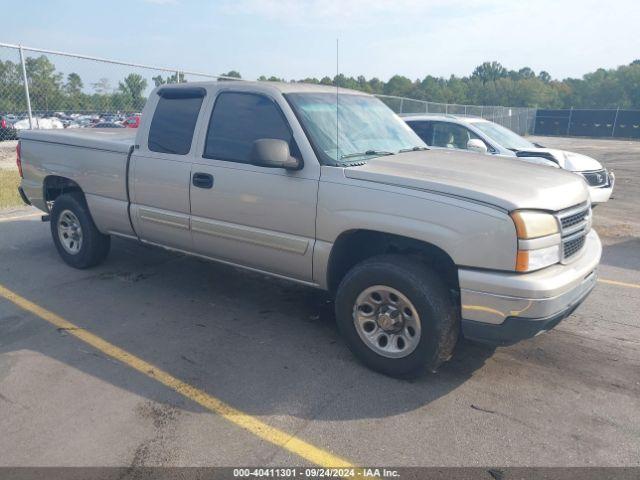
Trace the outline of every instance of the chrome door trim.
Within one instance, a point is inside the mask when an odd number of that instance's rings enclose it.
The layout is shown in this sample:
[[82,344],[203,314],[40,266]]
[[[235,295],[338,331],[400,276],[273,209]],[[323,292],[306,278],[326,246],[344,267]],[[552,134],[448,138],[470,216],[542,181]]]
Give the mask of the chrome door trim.
[[266,230],[219,221],[193,217],[191,221],[191,227],[192,231],[213,236],[224,238],[292,253],[303,255],[307,252],[309,245],[309,240],[295,236]]
[[162,210],[146,207],[138,206],[138,215],[141,220],[177,228],[182,229],[189,230],[189,219],[188,215],[182,215],[172,214]]

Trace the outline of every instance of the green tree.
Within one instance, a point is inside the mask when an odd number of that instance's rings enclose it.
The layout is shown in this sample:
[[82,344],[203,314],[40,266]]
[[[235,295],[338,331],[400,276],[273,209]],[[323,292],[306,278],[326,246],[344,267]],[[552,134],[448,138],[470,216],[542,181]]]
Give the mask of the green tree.
[[241,74],[238,71],[232,70],[224,74],[223,72],[220,77],[229,77],[227,78],[218,78],[218,81],[223,81],[231,79],[240,79],[242,78]]
[[44,55],[37,57],[27,57],[25,60],[25,65],[29,86],[32,109],[36,111],[47,111],[61,107],[62,91],[62,82],[63,74],[56,71],[55,65]]
[[551,76],[548,72],[544,71],[541,71],[538,76],[539,79],[546,83],[549,83],[551,80]]
[[171,75],[164,77],[160,74],[151,78],[154,83],[155,87],[166,84],[180,83],[184,83],[186,82],[184,73],[178,72]]
[[471,77],[476,78],[480,80],[484,83],[495,81],[508,75],[508,71],[497,61],[493,61],[491,62],[485,62],[479,66],[475,68],[473,72]]
[[141,110],[144,105],[145,99],[142,97],[147,87],[147,81],[140,74],[131,73],[121,82],[119,82],[118,91],[123,94],[124,98],[117,97],[113,100],[117,100],[118,107],[122,101],[126,105],[121,108],[116,108],[116,110],[121,110],[125,109],[129,106],[135,110]]
[[398,96],[407,96],[414,86],[412,82],[409,78],[399,75],[395,75],[388,80],[384,86],[383,89],[384,94]]
[[8,61],[0,61],[0,112],[19,112],[26,111],[26,103],[21,68],[20,64]]
[[112,89],[108,78],[100,78],[97,82],[93,83],[92,86],[95,92],[100,95],[105,95],[111,93]]
[[83,83],[80,76],[76,73],[69,73],[67,76],[67,81],[65,85],[65,90],[67,94],[71,96],[75,96],[79,95],[84,87]]

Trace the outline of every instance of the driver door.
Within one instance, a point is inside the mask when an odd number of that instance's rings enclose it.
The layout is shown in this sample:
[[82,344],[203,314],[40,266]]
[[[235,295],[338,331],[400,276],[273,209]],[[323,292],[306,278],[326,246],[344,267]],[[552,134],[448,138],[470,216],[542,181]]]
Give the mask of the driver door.
[[[283,139],[289,144],[291,155],[302,158],[285,112],[293,118],[293,113],[285,102],[279,105],[275,99],[258,92],[223,90],[216,97],[206,132],[194,161],[190,188],[192,237],[195,251],[208,257],[305,281],[312,281],[312,259],[315,237],[316,202],[319,178],[319,166],[316,160],[307,158],[301,170],[294,171],[257,166],[249,164],[249,152],[254,141],[263,138]],[[200,182],[204,177],[211,180],[206,183]]]

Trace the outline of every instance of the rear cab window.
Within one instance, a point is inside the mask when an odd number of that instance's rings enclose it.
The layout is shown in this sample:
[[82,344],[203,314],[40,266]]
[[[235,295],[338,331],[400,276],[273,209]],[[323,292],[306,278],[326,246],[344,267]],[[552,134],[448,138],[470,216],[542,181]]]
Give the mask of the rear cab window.
[[154,152],[181,155],[185,155],[190,152],[198,116],[206,93],[205,88],[163,88],[157,91],[159,99],[154,112],[148,135],[148,149]]
[[242,163],[250,163],[250,154],[253,141],[266,138],[284,140],[289,144],[290,152],[292,156],[300,158],[301,156],[289,125],[280,109],[272,99],[262,94],[249,92],[221,92],[217,96],[206,135],[206,140],[203,157],[207,158]]

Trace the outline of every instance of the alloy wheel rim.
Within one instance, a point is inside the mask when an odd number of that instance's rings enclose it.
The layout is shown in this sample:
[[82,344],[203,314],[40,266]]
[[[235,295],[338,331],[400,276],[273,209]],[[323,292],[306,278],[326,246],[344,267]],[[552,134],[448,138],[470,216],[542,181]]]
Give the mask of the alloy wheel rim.
[[64,210],[58,218],[57,229],[60,242],[66,252],[72,255],[76,254],[82,249],[83,238],[82,229],[78,218],[71,210]]
[[358,295],[353,308],[353,319],[355,328],[362,341],[372,350],[379,355],[389,358],[402,358],[411,354],[418,345],[421,335],[421,324],[419,315],[413,303],[403,294],[394,288],[382,285],[376,285],[367,288]]

